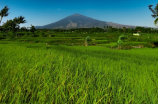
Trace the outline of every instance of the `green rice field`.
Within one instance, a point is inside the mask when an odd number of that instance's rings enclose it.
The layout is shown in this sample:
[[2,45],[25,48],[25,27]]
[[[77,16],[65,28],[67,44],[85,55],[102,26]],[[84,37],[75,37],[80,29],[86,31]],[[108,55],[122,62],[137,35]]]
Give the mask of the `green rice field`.
[[[26,43],[22,38],[17,41],[6,41],[0,40],[0,104],[21,104],[25,103],[30,104],[158,104],[158,53],[158,49],[146,48],[142,48],[138,49],[134,48],[129,50],[123,50],[111,49],[106,47],[92,46],[78,46],[56,45],[50,44],[50,46],[46,46],[46,44],[41,42],[32,43],[28,41]],[[82,42],[82,39],[77,41]],[[100,42],[97,39],[96,42]]]

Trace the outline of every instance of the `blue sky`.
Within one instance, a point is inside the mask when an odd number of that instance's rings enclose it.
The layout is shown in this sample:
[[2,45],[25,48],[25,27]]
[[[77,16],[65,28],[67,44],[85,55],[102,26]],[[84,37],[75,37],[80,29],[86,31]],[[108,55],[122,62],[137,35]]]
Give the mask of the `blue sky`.
[[152,4],[154,9],[155,7],[158,2],[157,0],[0,0],[0,10],[1,10],[7,5],[9,9],[8,13],[10,13],[7,17],[3,17],[0,25],[1,25],[6,22],[6,20],[14,19],[15,17],[24,16],[27,23],[21,24],[20,23],[20,27],[30,27],[31,25],[36,26],[41,26],[56,22],[70,15],[75,14],[79,14],[99,20],[109,22],[117,23],[127,25],[140,26],[157,27],[154,25],[154,21],[156,18],[151,17],[152,12],[149,10],[148,5]]

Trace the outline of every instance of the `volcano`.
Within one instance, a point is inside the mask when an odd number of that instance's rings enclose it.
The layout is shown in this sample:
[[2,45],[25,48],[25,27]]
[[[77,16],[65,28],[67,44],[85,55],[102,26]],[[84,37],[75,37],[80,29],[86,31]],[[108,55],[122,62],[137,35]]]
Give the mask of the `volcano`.
[[90,28],[95,27],[104,28],[105,25],[105,27],[107,26],[111,26],[115,28],[122,28],[124,27],[134,29],[136,26],[127,25],[119,24],[111,22],[102,21],[94,19],[90,17],[85,16],[80,14],[75,14],[71,15],[60,20],[54,23],[52,23],[42,26],[35,26],[36,29],[65,29],[80,28]]

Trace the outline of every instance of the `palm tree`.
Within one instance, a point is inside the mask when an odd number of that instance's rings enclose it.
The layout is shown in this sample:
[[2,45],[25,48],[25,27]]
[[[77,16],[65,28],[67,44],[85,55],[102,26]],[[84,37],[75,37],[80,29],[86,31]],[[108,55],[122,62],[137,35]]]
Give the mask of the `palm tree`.
[[9,9],[6,5],[1,11],[0,14],[1,18],[0,23],[1,23],[2,18],[6,16],[8,16],[9,13],[7,13]]
[[18,24],[22,23],[26,23],[26,20],[23,19],[26,18],[21,16],[17,18],[15,17],[13,20],[13,21],[16,25],[18,28],[19,30],[19,25]]
[[150,5],[148,6],[151,11],[152,11],[153,15],[150,15],[155,18],[156,17],[157,17],[154,22],[154,23],[157,27],[156,23],[158,22],[158,2],[157,5],[154,9],[155,9],[154,11],[151,7],[154,5]]
[[26,23],[26,20],[23,19],[26,18],[21,16],[17,18],[16,17],[12,20],[16,23],[14,24]]
[[34,26],[31,24],[31,26],[30,30],[33,34],[35,30],[36,30]]
[[23,19],[25,18],[21,16],[17,18],[16,17],[12,20],[10,20],[3,24],[2,27],[6,28],[4,29],[6,30],[10,30],[14,32],[14,33],[19,29],[19,25],[17,24],[24,23],[25,23],[26,20]]
[[4,28],[5,32],[10,31],[10,30],[13,31],[13,30],[16,26],[16,24],[11,20],[8,21],[1,26]]

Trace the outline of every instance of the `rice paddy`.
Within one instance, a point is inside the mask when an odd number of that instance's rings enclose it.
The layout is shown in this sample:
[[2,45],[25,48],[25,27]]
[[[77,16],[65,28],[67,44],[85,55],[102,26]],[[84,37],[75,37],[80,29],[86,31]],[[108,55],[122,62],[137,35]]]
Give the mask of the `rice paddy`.
[[[105,47],[93,46],[78,46],[56,45],[50,44],[50,46],[46,46],[45,39],[43,43],[39,42],[36,43],[22,40],[16,41],[7,41],[1,40],[0,43],[0,103],[13,103],[20,104],[24,103],[57,104],[158,104],[158,63],[157,65],[158,57],[158,49],[146,48],[135,49],[125,50],[113,50],[109,48]],[[79,40],[80,42],[83,40]]]

